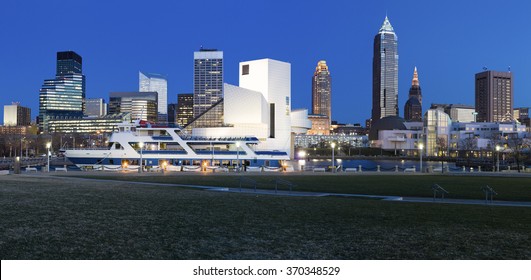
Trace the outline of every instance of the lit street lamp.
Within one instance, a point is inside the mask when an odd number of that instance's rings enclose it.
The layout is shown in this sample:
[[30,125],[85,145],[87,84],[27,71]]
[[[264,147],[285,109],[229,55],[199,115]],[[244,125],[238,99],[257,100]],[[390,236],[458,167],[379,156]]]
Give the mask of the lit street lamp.
[[334,150],[336,145],[333,141],[331,144],[332,152],[332,172],[335,173],[335,162],[334,155],[335,151]]
[[301,171],[304,171],[305,159],[304,159],[306,155],[306,152],[304,150],[300,150],[298,153],[299,161],[299,165],[301,169]]
[[51,142],[47,142],[49,143],[46,143],[47,153],[47,169],[46,167],[47,172],[50,172],[50,152]]
[[422,174],[423,167],[422,163],[423,149],[424,147],[422,143],[420,143],[418,147],[419,148],[420,160],[420,171]]
[[499,145],[496,145],[497,157],[496,167],[496,171],[498,172],[500,171],[499,164],[499,155],[501,148]]
[[139,165],[140,163],[139,173],[142,173],[143,171],[143,149],[144,143],[142,142],[139,143],[140,151],[140,160]]

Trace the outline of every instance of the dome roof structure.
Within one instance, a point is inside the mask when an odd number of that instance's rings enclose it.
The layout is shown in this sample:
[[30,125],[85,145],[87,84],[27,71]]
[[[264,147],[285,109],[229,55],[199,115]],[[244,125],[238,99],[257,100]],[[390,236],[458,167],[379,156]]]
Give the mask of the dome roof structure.
[[397,116],[389,116],[380,119],[374,122],[371,126],[371,128],[369,134],[369,140],[378,140],[378,135],[379,131],[386,130],[407,130],[406,126],[404,124],[405,120],[404,119]]

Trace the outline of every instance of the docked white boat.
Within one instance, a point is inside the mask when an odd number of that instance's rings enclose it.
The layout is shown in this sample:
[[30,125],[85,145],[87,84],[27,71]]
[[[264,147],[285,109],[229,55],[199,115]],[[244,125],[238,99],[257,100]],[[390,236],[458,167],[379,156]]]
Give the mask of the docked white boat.
[[141,164],[143,168],[153,170],[161,169],[172,171],[225,170],[232,170],[238,166],[244,169],[248,167],[260,167],[264,169],[278,169],[290,158],[286,151],[266,150],[255,150],[260,140],[254,136],[240,137],[226,137],[216,138],[189,136],[182,133],[180,128],[174,127],[159,127],[150,123],[138,121],[134,123],[124,123],[118,126],[110,138],[108,148],[104,149],[74,149],[65,151],[65,156],[76,165],[83,169],[114,170],[138,170]]

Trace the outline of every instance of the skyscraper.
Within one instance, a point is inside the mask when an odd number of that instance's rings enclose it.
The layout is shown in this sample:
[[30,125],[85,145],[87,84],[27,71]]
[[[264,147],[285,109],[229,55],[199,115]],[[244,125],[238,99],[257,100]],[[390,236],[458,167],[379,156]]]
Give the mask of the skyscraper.
[[85,108],[84,115],[90,117],[99,117],[103,116],[107,114],[107,104],[105,103],[103,98],[88,98],[86,99],[85,100]]
[[[193,116],[196,118],[223,98],[223,52],[215,49],[207,49],[201,48],[198,52],[194,52],[194,79]],[[218,126],[222,126],[223,122],[220,118]],[[216,126],[214,123],[212,126]]]
[[193,106],[194,94],[184,93],[182,94],[178,94],[177,100],[178,98],[178,100],[176,112],[176,123],[182,127],[186,126],[187,125],[192,121],[193,117]]
[[330,124],[331,120],[331,78],[330,73],[325,60],[319,61],[313,76],[312,81],[312,115],[323,115],[328,117]]
[[4,121],[3,121],[5,126],[25,126],[30,125],[31,121],[31,109],[27,107],[23,107],[18,103],[14,103],[11,105],[5,105],[4,108]]
[[157,92],[158,96],[158,105],[157,109],[159,122],[167,122],[167,78],[160,74],[139,72],[139,92]]
[[513,96],[512,73],[510,72],[484,71],[475,75],[475,107],[478,114],[477,117],[477,122],[496,122],[509,121],[513,120]]
[[404,109],[404,119],[407,121],[414,121],[418,122],[422,121],[422,96],[421,89],[419,83],[417,68],[415,67],[412,81],[412,85],[409,92],[409,98],[406,103]]
[[130,113],[133,120],[146,120],[152,122],[156,122],[158,117],[157,110],[157,104],[158,92],[110,92],[109,105],[108,110],[109,114],[117,114]]
[[177,108],[177,104],[175,103],[169,103],[167,107],[168,114],[168,124],[177,124],[176,118]]
[[56,75],[55,79],[45,80],[43,85],[40,90],[39,101],[39,128],[41,132],[48,132],[47,121],[53,119],[73,119],[82,118],[83,114],[85,93],[85,77],[82,73],[82,57],[73,51],[57,52],[57,62]]
[[373,74],[373,94],[372,117],[372,123],[384,117],[391,116],[398,116],[398,60],[397,37],[391,24],[386,16],[382,25],[374,39]]

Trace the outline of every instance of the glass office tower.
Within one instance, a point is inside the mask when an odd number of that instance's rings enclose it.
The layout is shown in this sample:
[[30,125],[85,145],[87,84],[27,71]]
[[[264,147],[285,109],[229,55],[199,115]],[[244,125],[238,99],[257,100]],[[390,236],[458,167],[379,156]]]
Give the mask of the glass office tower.
[[397,44],[398,38],[386,15],[384,22],[374,40],[373,73],[373,94],[372,117],[372,123],[386,116],[398,116],[398,53]]
[[111,92],[109,97],[108,114],[117,114],[130,113],[133,120],[146,120],[152,122],[156,122],[158,117],[157,110],[157,104],[158,92]]
[[56,75],[55,79],[51,79],[45,80],[43,85],[40,90],[39,101],[39,128],[41,132],[48,133],[48,121],[56,119],[78,119],[83,117],[85,92],[85,77],[82,73],[82,57],[73,51],[57,52],[57,62]]
[[168,112],[167,111],[168,106],[167,99],[167,79],[164,75],[152,73],[147,73],[139,72],[139,92],[157,92],[158,96],[158,106],[157,104],[158,120],[160,122],[168,122],[167,116]]
[[[223,97],[223,52],[215,49],[205,49],[201,48],[198,52],[194,52],[194,82],[193,115],[195,119],[215,104],[217,104]],[[210,126],[222,126],[222,120],[217,120]]]

